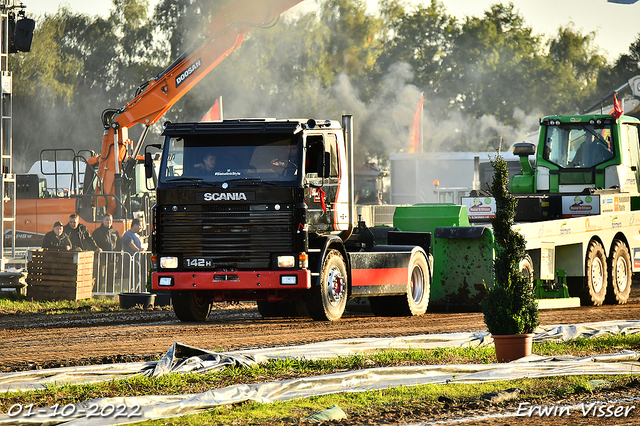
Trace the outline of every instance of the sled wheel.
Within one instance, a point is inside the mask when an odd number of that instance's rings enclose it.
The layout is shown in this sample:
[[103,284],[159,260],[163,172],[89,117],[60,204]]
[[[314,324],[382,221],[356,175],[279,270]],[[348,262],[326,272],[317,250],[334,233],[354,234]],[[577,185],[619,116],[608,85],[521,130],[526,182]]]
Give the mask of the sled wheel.
[[585,274],[585,287],[581,296],[581,303],[586,306],[599,306],[604,302],[607,288],[607,261],[603,246],[599,242],[594,240],[589,243],[586,257]]
[[520,272],[530,283],[533,290],[535,291],[534,272],[533,261],[530,255],[526,254],[524,258],[520,261],[519,268]]
[[629,251],[625,243],[619,240],[615,240],[610,255],[608,267],[609,276],[608,277],[609,288],[607,291],[606,302],[613,304],[623,304],[627,303],[630,293],[632,281],[632,274],[631,259]]

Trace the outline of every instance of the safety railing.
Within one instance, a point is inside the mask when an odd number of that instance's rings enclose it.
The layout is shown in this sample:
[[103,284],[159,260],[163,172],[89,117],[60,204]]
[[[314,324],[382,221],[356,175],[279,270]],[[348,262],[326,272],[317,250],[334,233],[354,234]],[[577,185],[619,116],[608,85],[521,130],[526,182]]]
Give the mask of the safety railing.
[[127,252],[121,251],[105,251],[95,255],[94,268],[94,281],[93,296],[114,296],[124,292],[147,292],[146,286],[151,263],[151,252],[139,252],[133,255]]

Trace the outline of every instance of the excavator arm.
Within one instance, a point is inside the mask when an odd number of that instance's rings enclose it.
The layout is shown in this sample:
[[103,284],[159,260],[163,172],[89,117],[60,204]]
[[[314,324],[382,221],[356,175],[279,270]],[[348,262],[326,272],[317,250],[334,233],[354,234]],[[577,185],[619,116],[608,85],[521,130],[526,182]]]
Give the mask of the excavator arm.
[[[140,150],[149,126],[155,123],[183,96],[234,50],[240,46],[246,34],[254,28],[268,25],[282,13],[303,0],[235,0],[227,6],[209,23],[203,35],[184,53],[169,66],[155,77],[140,87],[134,98],[121,108],[116,110],[105,110],[102,117],[105,129],[102,142],[101,155],[89,161],[97,166],[97,174],[100,182],[95,193],[120,195],[121,169],[123,162],[129,158],[136,158]],[[126,147],[132,144],[128,137],[128,129],[137,123],[147,126],[137,146],[128,152]],[[118,203],[108,202],[107,212],[116,212]]]

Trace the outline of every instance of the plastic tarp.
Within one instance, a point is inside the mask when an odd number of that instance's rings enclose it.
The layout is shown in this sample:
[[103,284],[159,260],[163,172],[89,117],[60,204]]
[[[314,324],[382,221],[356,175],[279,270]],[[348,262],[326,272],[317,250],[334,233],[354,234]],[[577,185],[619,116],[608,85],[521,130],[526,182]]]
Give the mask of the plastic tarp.
[[[640,371],[640,352],[624,351],[618,353],[586,357],[559,356],[551,357],[531,356],[511,363],[492,364],[432,365],[366,369],[276,382],[238,385],[191,395],[162,395],[139,397],[102,398],[69,406],[66,416],[53,416],[54,408],[43,409],[31,416],[16,415],[0,417],[0,424],[36,424],[97,425],[126,424],[148,419],[166,418],[196,413],[221,405],[249,401],[265,403],[343,392],[358,392],[402,386],[454,383],[477,383],[491,381],[571,375],[608,375],[633,374]],[[22,372],[38,374],[46,378],[46,382],[34,375],[20,384],[15,373],[0,374],[0,383],[7,389],[35,389],[52,382],[52,378],[79,378],[81,370],[95,380],[102,375],[107,380],[132,374],[157,375],[172,371],[206,371],[232,364],[249,365],[257,359],[283,358],[285,351],[299,352],[297,356],[311,359],[318,346],[325,348],[317,353],[321,357],[326,357],[331,344],[341,348],[339,355],[345,355],[345,346],[353,346],[356,353],[390,347],[405,348],[437,345],[438,336],[443,336],[440,345],[455,342],[456,346],[491,342],[488,333],[481,339],[462,341],[460,332],[446,335],[425,335],[389,339],[350,339],[296,347],[252,350],[239,353],[217,354],[175,343],[162,360],[155,363],[131,363],[115,366],[95,366],[93,371],[83,367]],[[535,341],[554,340],[610,334],[631,334],[640,331],[640,321],[593,323],[578,325],[541,327],[536,334]],[[88,417],[87,408],[110,406],[126,407],[126,415],[117,418],[105,416]],[[13,382],[6,383],[7,375],[13,375]],[[381,347],[375,348],[375,340]]]

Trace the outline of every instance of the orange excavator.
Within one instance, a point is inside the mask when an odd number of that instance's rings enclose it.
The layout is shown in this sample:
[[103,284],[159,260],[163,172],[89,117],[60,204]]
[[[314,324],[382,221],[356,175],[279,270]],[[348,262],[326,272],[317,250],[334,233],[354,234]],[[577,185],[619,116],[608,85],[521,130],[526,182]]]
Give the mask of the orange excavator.
[[[114,217],[114,226],[121,234],[129,227],[128,223],[135,217],[141,218],[145,224],[149,223],[151,207],[154,201],[154,194],[147,189],[143,160],[139,155],[150,127],[160,119],[168,110],[226,57],[241,45],[247,33],[257,27],[269,26],[282,13],[303,0],[233,0],[211,21],[200,38],[185,52],[163,71],[139,87],[134,98],[118,109],[107,109],[101,114],[104,130],[101,153],[54,149],[42,150],[38,170],[33,170],[28,174],[16,176],[16,246],[39,246],[45,233],[50,231],[55,221],[66,222],[70,214],[77,213],[91,231],[100,225],[103,215],[110,212]],[[136,144],[129,138],[129,128],[141,123],[145,128]]]

